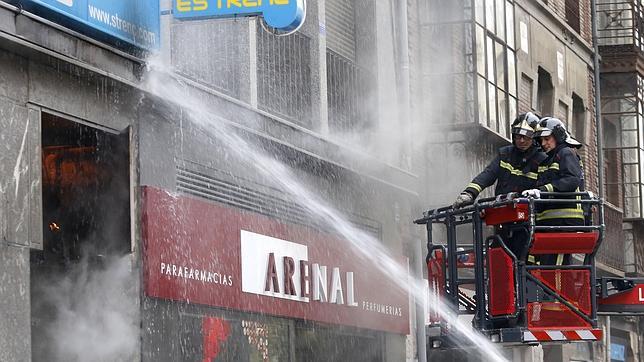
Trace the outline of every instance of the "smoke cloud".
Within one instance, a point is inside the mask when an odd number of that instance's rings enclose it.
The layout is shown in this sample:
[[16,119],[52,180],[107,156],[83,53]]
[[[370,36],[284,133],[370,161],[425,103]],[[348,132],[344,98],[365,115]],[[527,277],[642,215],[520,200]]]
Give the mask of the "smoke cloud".
[[[56,361],[121,361],[132,360],[138,353],[139,340],[138,293],[134,281],[138,274],[132,266],[132,255],[121,257],[113,257],[102,263],[102,267],[98,267],[87,258],[71,266],[63,276],[50,277],[38,284],[36,294],[43,294],[47,297],[35,301],[35,308],[49,308],[49,319],[42,336],[52,348],[49,352],[54,355],[41,356],[35,351],[34,360],[40,357]],[[35,349],[44,341],[34,341]]]

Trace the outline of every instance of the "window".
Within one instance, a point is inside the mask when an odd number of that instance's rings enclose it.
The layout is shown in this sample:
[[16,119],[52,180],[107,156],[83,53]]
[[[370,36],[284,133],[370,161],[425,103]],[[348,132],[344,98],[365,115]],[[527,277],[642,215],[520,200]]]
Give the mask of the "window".
[[369,123],[371,108],[365,102],[368,97],[373,85],[372,81],[373,77],[371,73],[354,63],[329,49],[327,49],[326,59],[327,65],[327,87],[329,128],[331,132],[345,132],[360,129],[364,129]]
[[606,193],[607,201],[616,206],[621,207],[621,192],[620,190],[621,184],[619,168],[620,159],[619,155],[620,151],[614,148],[618,136],[616,124],[609,119],[605,119],[603,122],[604,146],[606,147],[603,170],[606,180]]
[[579,0],[565,0],[565,12],[566,20],[567,24],[571,26],[578,34],[580,30],[580,11]]
[[644,94],[644,77],[634,73],[612,73],[610,74],[602,74],[601,87],[605,90],[602,95],[603,125],[605,129],[604,134],[604,148],[606,163],[605,171],[607,176],[607,191],[612,187],[616,193],[620,194],[625,219],[642,219],[644,182],[642,175],[642,164],[644,160],[644,139],[641,127],[644,117],[642,113]]
[[516,115],[518,102],[515,43],[514,35],[514,6],[512,1],[506,0],[476,0],[474,18],[475,20],[476,62],[478,77],[477,82],[478,100],[478,115],[479,123],[485,125],[493,131],[504,137],[509,137],[509,123]]
[[194,313],[181,312],[178,317],[178,325],[167,332],[165,338],[176,342],[178,348],[169,348],[163,358],[159,358],[163,352],[155,351],[151,352],[152,360],[195,361],[246,361],[250,362],[271,361],[309,361],[313,362],[346,360],[360,362],[384,360],[384,333],[337,326],[331,327],[305,321],[296,321],[268,316],[213,309],[190,309]]
[[537,105],[537,111],[543,116],[549,115],[553,114],[553,104],[554,90],[552,81],[550,73],[549,73],[539,66],[538,72],[538,76]]
[[[113,130],[95,128],[51,114],[41,112],[40,147],[38,154],[42,172],[42,201],[38,207],[43,211],[38,223],[44,226],[39,233],[43,240],[42,250],[26,250],[30,261],[29,278],[31,290],[31,321],[36,321],[31,327],[31,337],[34,360],[61,360],[75,359],[90,360],[100,355],[81,353],[67,345],[62,345],[60,337],[52,338],[49,331],[64,325],[75,331],[79,331],[88,323],[96,322],[86,310],[77,306],[87,306],[91,300],[89,291],[99,275],[92,273],[100,270],[103,274],[116,259],[131,253],[130,184],[130,151],[129,130],[119,133]],[[108,298],[117,295],[106,294],[107,300],[101,299],[101,306],[114,306],[134,298],[116,278],[111,280],[112,286],[121,291],[116,299]],[[100,335],[114,335],[97,325],[94,331]],[[67,312],[73,310],[77,318],[69,318]],[[35,216],[36,210],[31,210],[31,217],[25,217],[25,221]],[[123,325],[123,332],[133,331],[128,326]],[[113,354],[105,359],[119,359]],[[122,309],[126,314],[134,309]],[[28,170],[35,168],[33,162]]]
[[325,19],[327,39],[327,47],[337,54],[351,61],[356,61],[356,40],[355,1],[327,0],[325,3]]
[[556,117],[560,119],[566,126],[567,129],[570,130],[570,124],[568,120],[568,110],[569,108],[567,104],[561,101],[559,101],[558,106],[558,113],[557,111]]
[[583,144],[586,144],[586,110],[583,101],[580,97],[573,93],[572,97],[573,101],[572,120],[570,130],[571,134],[579,141]]
[[[180,74],[221,92],[240,99],[242,88],[248,80],[242,76],[247,71],[248,63],[248,42],[243,40],[247,34],[248,21],[224,20],[216,20],[181,22],[172,25],[171,45],[171,61],[174,68]],[[201,44],[208,44],[208,46],[198,46]]]
[[641,17],[642,11],[642,0],[625,1],[605,0],[597,0],[597,6],[598,40],[600,45],[617,45],[630,44],[640,48],[640,50],[644,50],[644,32],[641,31],[640,26],[641,20],[636,17]]
[[376,48],[368,45],[373,43],[372,33],[373,17],[368,13],[374,10],[368,6],[361,6],[354,1],[329,0],[325,1],[325,16],[327,35],[326,66],[327,78],[328,123],[330,132],[341,133],[358,130],[366,130],[371,124],[373,117],[372,110],[374,109],[372,91],[376,88],[375,76],[370,69],[375,69],[370,65],[375,56],[372,50]]
[[257,70],[258,104],[259,108],[285,118],[306,127],[311,127],[312,104],[311,93],[312,86],[310,64],[310,39],[299,33],[283,37],[279,37],[269,33],[262,28],[258,21],[257,36]]
[[533,80],[525,74],[522,74],[521,79],[521,86],[519,99],[520,109],[521,113],[533,110]]

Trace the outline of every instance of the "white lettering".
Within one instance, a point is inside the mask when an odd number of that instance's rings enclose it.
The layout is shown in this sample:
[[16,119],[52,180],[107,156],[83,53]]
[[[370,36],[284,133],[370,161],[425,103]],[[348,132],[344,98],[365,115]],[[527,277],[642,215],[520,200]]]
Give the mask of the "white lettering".
[[332,272],[331,287],[331,296],[330,303],[340,304],[344,304],[344,299],[341,281],[340,276],[340,270],[338,267],[334,267]]
[[353,277],[355,273],[351,272],[347,272],[346,274],[347,286],[347,305],[350,306],[358,306],[358,304],[355,300],[354,281]]
[[88,4],[88,13],[89,17],[117,30],[126,33],[133,41],[143,43],[147,45],[154,45],[156,42],[156,33],[138,24],[121,19],[118,14],[111,14],[108,12]]
[[232,286],[233,284],[232,276],[200,269],[194,269],[190,267],[162,262],[160,265],[161,275],[166,275],[199,281],[217,284],[222,284],[228,286]]
[[313,291],[313,299],[322,302],[327,302],[327,266],[321,266],[316,263],[312,265]]
[[402,317],[402,308],[395,306],[376,303],[367,301],[362,301],[362,309],[366,311],[395,316]]
[[644,287],[640,287],[638,288],[639,298],[639,302],[644,302]]

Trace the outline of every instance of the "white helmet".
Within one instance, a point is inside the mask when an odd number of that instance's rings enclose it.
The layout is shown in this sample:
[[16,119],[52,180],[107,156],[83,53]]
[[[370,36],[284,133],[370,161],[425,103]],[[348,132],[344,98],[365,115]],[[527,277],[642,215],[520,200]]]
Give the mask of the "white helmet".
[[579,148],[583,145],[571,136],[566,129],[565,124],[560,120],[556,118],[552,117],[543,117],[540,121],[536,127],[535,133],[535,137],[542,137],[552,135],[554,136],[558,144],[566,143],[569,147]]

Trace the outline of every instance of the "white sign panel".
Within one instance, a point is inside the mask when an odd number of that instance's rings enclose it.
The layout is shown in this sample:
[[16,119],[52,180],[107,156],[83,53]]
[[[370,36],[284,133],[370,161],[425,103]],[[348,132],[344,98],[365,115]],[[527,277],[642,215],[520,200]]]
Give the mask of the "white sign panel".
[[[271,280],[266,281],[266,272],[269,266],[269,259],[267,255],[273,254],[274,266],[282,282],[285,270],[283,261],[285,257],[298,261],[308,261],[308,250],[307,246],[243,230],[241,230],[241,245],[242,291],[244,292],[300,301],[304,302],[308,302],[309,298],[302,296],[300,283],[292,283],[296,291],[295,295],[283,294],[283,286],[280,286],[278,292],[274,291]],[[291,279],[296,281],[301,279],[300,262],[293,263],[294,271]],[[269,290],[265,290],[268,284]]]
[[521,21],[520,24],[520,49],[526,53],[527,54],[529,53],[528,32],[528,28],[526,23]]

